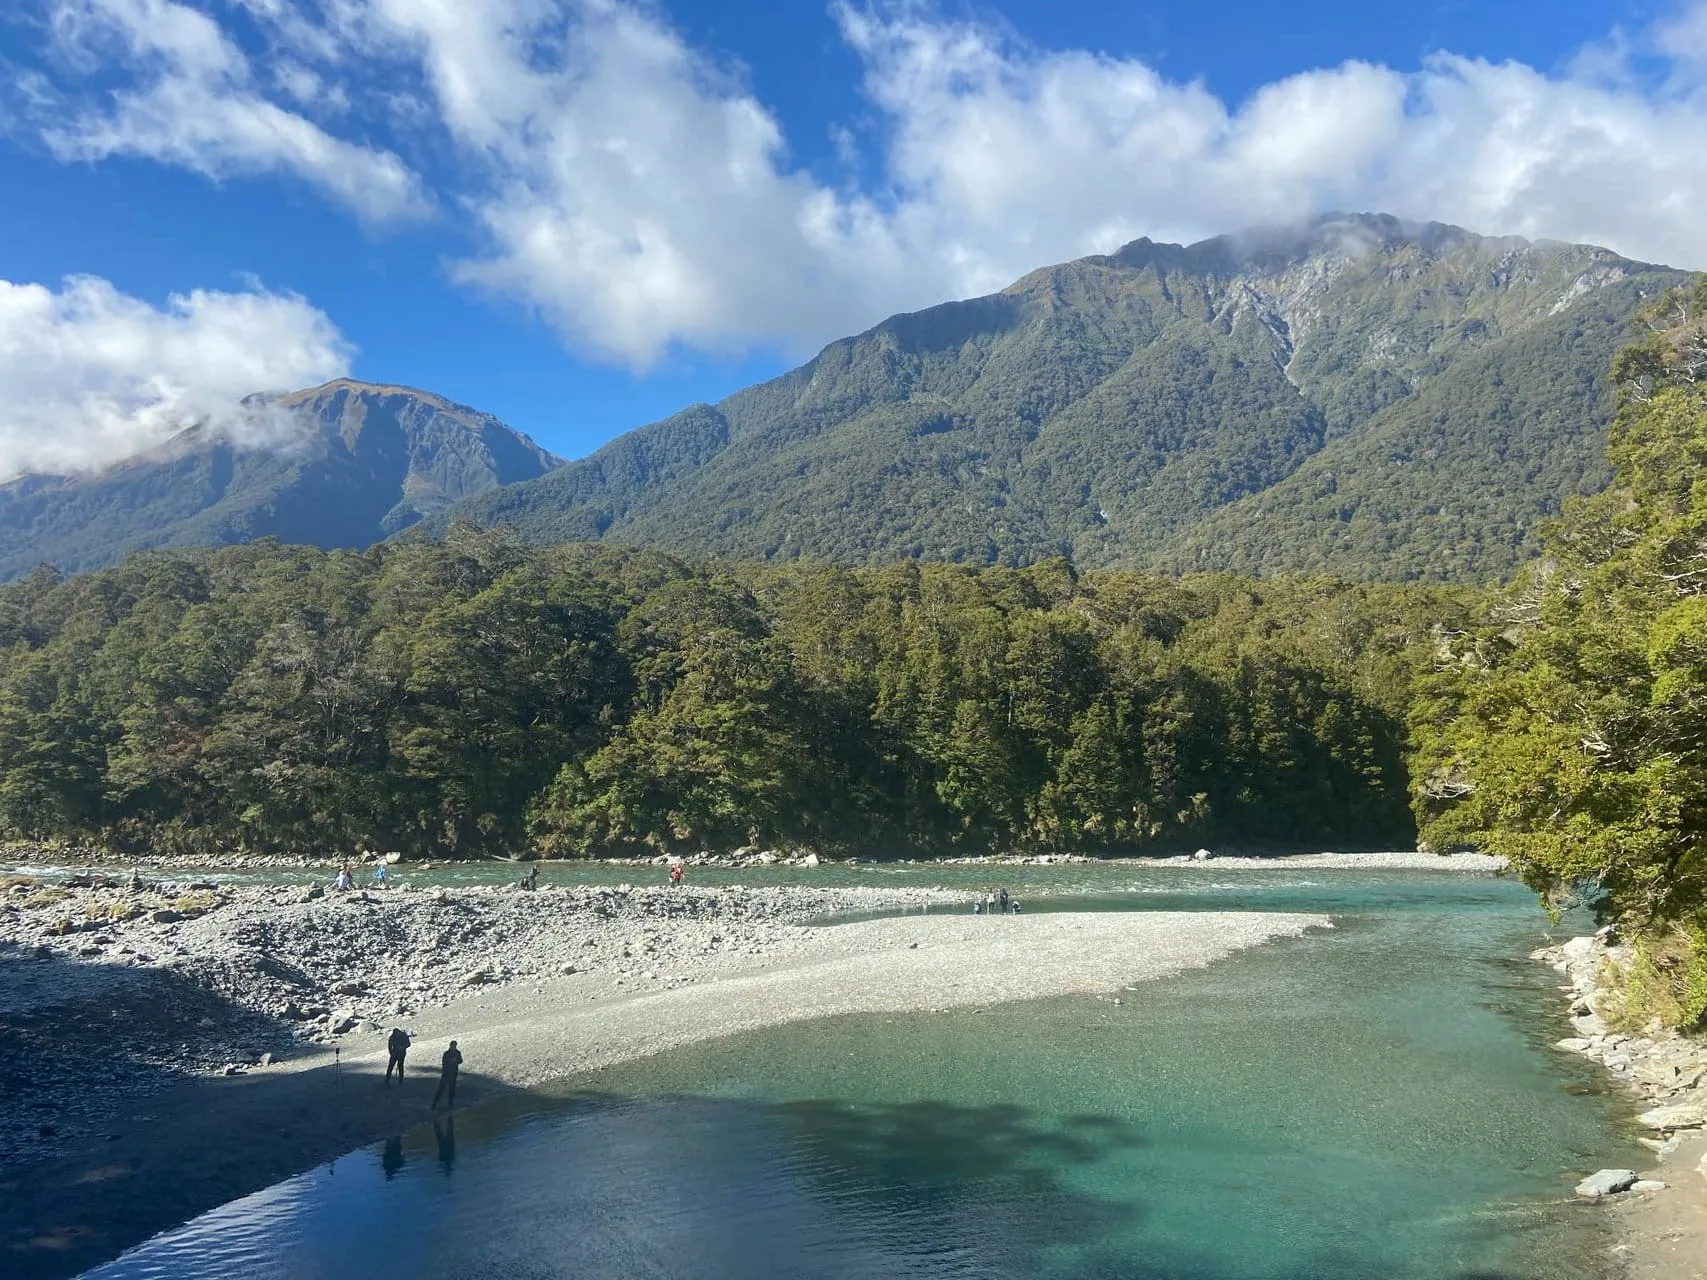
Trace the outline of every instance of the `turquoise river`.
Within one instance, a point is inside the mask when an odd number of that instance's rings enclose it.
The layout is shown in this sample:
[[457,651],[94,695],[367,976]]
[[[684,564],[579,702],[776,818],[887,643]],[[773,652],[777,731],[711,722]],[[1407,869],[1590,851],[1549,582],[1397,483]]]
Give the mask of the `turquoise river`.
[[[1554,973],[1526,957],[1535,946],[1584,927],[1580,919],[1551,932],[1528,891],[1501,879],[1449,874],[1277,869],[1148,868],[1118,865],[1000,871],[1031,911],[1304,910],[1332,913],[1335,929],[1241,953],[1207,969],[1127,991],[1121,1001],[1065,998],[946,1013],[841,1018],[736,1036],[463,1111],[225,1206],[145,1243],[91,1274],[111,1278],[544,1277],[918,1277],[1023,1277],[1130,1280],[1585,1280],[1608,1248],[1603,1215],[1571,1199],[1572,1182],[1596,1168],[1642,1161],[1622,1100],[1603,1092],[1588,1066],[1549,1045],[1566,1032]],[[899,867],[699,874],[700,881],[982,884],[998,882],[994,868]],[[652,871],[555,870],[555,878],[643,879]]]

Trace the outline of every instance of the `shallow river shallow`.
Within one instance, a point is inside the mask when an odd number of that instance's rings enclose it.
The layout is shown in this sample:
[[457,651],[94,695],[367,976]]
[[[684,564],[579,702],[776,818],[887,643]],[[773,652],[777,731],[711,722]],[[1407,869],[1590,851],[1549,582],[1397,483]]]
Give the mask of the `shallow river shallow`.
[[[1243,953],[1203,971],[1127,991],[1121,1004],[1074,997],[950,1013],[843,1018],[737,1036],[562,1084],[552,1096],[502,1100],[348,1156],[166,1233],[92,1274],[104,1277],[560,1276],[1117,1277],[1139,1280],[1583,1280],[1606,1245],[1595,1212],[1570,1202],[1570,1185],[1587,1170],[1641,1160],[1620,1101],[1602,1094],[1584,1063],[1547,1046],[1565,1032],[1551,970],[1525,959],[1546,925],[1527,890],[1492,879],[1427,874],[1078,867],[1020,869],[1028,910],[1272,909],[1332,911],[1336,930]],[[837,881],[985,884],[990,868],[838,872]]]

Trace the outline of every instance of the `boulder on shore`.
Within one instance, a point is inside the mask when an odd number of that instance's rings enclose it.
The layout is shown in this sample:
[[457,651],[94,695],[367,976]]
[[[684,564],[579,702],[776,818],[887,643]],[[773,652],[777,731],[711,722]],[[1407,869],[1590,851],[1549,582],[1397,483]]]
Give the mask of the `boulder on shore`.
[[1588,1199],[1597,1199],[1629,1190],[1639,1180],[1636,1172],[1631,1170],[1603,1169],[1581,1181],[1575,1188],[1576,1195]]
[[1591,1012],[1585,1015],[1573,1016],[1570,1021],[1579,1036],[1589,1038],[1608,1036],[1610,1028],[1600,1015]]
[[1638,1116],[1638,1122],[1647,1128],[1659,1131],[1700,1128],[1707,1124],[1707,1107],[1693,1104],[1685,1104],[1658,1107]]

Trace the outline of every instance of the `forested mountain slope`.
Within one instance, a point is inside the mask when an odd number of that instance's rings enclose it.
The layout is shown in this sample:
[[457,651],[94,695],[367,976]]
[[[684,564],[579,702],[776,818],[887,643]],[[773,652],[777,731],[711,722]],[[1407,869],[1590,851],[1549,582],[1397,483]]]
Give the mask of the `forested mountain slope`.
[[1061,554],[1084,566],[1329,570],[1363,576],[1448,580],[1499,577],[1533,549],[1534,526],[1572,493],[1596,491],[1607,479],[1601,451],[1612,405],[1603,375],[1634,311],[1682,276],[1593,247],[1481,237],[1456,228],[1369,215],[1330,216],[1299,230],[1222,237],[1186,247],[1139,240],[1118,252],[1035,271],[1000,294],[892,318],[781,377],[633,432],[536,481],[477,496],[450,512],[481,525],[509,525],[534,542],[597,538],[757,560],[816,556],[849,563],[911,558],[1022,564]]
[[229,544],[271,535],[287,542],[329,547],[370,545],[461,499],[499,485],[538,477],[560,461],[495,418],[422,391],[342,380],[262,402],[284,437],[248,447],[194,426],[162,447],[88,476],[27,476],[0,487],[0,581],[22,575],[44,560],[67,572],[110,565],[132,550],[154,547]]

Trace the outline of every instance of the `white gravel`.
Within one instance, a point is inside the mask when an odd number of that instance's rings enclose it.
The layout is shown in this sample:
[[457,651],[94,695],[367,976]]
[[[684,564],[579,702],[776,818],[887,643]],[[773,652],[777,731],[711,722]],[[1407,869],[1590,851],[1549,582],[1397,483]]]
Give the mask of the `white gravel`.
[[[1197,968],[1248,947],[1332,925],[1325,915],[1243,913],[1054,913],[995,918],[937,915],[882,919],[800,930],[786,960],[760,960],[701,983],[691,970],[681,973],[682,986],[635,995],[609,992],[594,974],[557,978],[532,987],[467,996],[410,1022],[424,1064],[432,1064],[445,1039],[456,1037],[469,1067],[522,1087],[723,1035],[796,1021],[846,1014],[947,1009],[1077,993],[1138,1000],[1123,988]],[[381,1070],[384,1057],[375,1034],[370,1054],[344,1061]]]

